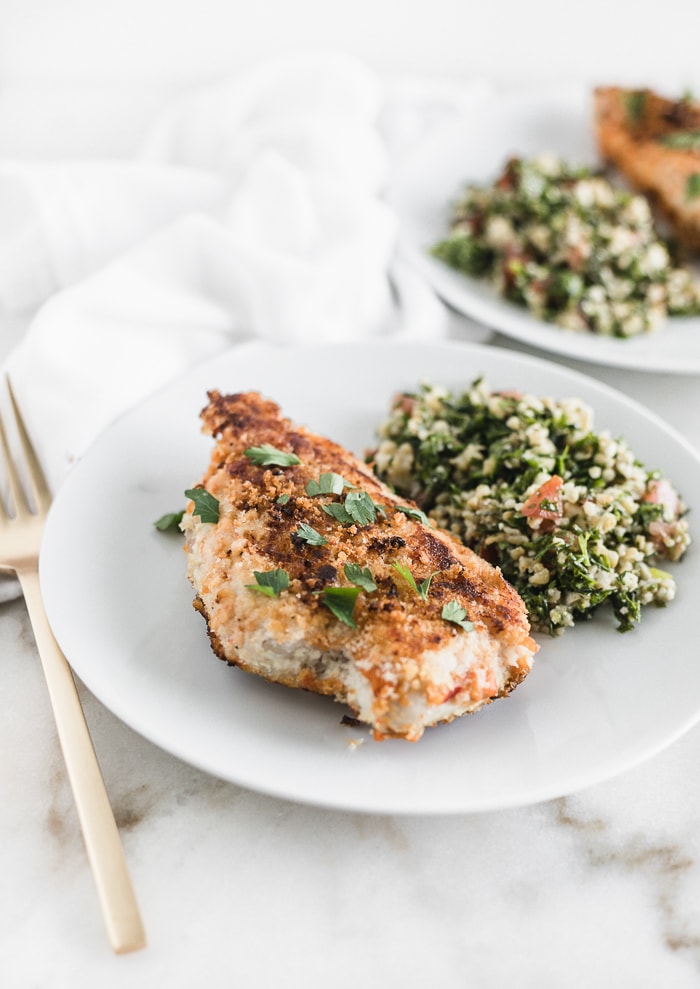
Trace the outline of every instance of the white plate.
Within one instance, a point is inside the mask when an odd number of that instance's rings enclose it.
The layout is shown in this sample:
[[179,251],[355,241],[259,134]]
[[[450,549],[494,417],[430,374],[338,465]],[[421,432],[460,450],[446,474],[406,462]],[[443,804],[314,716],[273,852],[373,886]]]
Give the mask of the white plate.
[[684,440],[642,407],[593,380],[544,361],[478,345],[379,343],[285,350],[250,344],[197,368],[114,423],[69,474],[52,507],[41,558],[41,578],[50,624],[75,670],[91,690],[121,719],[166,750],[216,775],[254,789],[304,802],[370,812],[423,813],[465,812],[519,805],[565,794],[619,773],[660,750],[692,725],[700,714],[700,667],[692,647],[697,637],[696,589],[700,584],[700,554],[692,547],[677,571],[680,593],[671,607],[646,613],[638,630],[620,635],[609,615],[570,631],[557,640],[544,639],[532,673],[509,697],[472,716],[427,731],[420,743],[374,742],[367,731],[340,725],[345,709],[331,700],[278,686],[226,666],[210,652],[203,619],[193,611],[180,535],[157,533],[153,520],[184,505],[184,490],[199,479],[209,460],[211,441],[200,433],[198,416],[210,387],[226,391],[257,389],[279,401],[286,414],[362,454],[373,441],[374,428],[385,418],[391,394],[427,380],[459,389],[483,372],[495,387],[512,387],[560,397],[579,395],[595,408],[597,425],[627,436],[638,455],[673,479],[690,505],[700,505],[700,460]]
[[560,155],[572,163],[598,164],[592,131],[590,91],[556,89],[547,93],[533,91],[490,99],[455,127],[440,132],[398,170],[386,195],[401,220],[400,244],[407,257],[416,265],[439,295],[459,312],[526,344],[581,360],[641,370],[677,373],[700,373],[700,317],[674,317],[656,333],[627,340],[569,332],[533,317],[527,310],[500,297],[489,283],[458,272],[429,255],[430,248],[447,234],[453,203],[467,182],[489,183],[496,177],[509,157],[549,151]]

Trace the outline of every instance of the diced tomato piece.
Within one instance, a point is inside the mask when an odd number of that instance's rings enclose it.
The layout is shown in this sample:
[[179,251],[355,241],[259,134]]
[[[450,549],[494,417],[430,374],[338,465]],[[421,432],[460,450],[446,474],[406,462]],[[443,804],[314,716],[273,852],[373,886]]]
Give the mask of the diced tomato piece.
[[409,416],[413,413],[417,402],[416,398],[403,392],[394,396],[392,404],[392,408],[397,408]]
[[521,391],[510,389],[506,390],[501,390],[493,393],[501,397],[508,398],[513,398],[519,400],[523,397],[523,393]]
[[676,492],[668,480],[662,478],[649,481],[647,489],[642,497],[642,501],[655,504],[661,504],[669,515],[676,519],[680,510],[680,501]]
[[564,481],[558,475],[554,475],[545,482],[532,494],[528,497],[521,510],[522,516],[554,520],[562,517],[562,506],[561,489]]

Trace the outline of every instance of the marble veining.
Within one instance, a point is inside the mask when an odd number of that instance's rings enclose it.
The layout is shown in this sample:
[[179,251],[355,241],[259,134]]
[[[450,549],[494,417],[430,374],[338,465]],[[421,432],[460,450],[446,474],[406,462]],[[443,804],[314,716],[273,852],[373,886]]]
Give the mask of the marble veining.
[[686,951],[700,974],[700,929],[692,930],[692,918],[684,917],[680,891],[686,883],[696,881],[697,860],[678,842],[650,842],[642,832],[618,841],[610,823],[601,816],[588,817],[577,814],[570,799],[562,798],[554,802],[557,823],[575,833],[580,852],[594,869],[632,875],[648,884],[659,913],[660,929],[665,944],[671,951]]

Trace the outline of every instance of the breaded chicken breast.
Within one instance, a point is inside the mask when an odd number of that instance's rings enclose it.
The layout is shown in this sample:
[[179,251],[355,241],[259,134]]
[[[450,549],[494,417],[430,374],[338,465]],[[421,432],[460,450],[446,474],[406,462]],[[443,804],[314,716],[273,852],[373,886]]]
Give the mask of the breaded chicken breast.
[[695,251],[700,250],[700,103],[688,99],[670,100],[648,89],[627,89],[616,87],[599,87],[594,94],[594,128],[601,156],[616,167],[638,191],[645,193],[666,217],[680,242]]
[[206,619],[212,649],[222,660],[272,681],[328,695],[349,706],[357,718],[373,727],[375,738],[419,739],[427,726],[453,719],[508,693],[529,671],[537,645],[530,636],[525,606],[499,572],[447,533],[433,528],[414,503],[401,499],[375,477],[370,467],[340,446],[284,419],[277,405],[255,393],[224,395],[212,390],[202,415],[204,431],[216,438],[210,464],[192,497],[182,522],[190,580],[196,592],[195,607]]

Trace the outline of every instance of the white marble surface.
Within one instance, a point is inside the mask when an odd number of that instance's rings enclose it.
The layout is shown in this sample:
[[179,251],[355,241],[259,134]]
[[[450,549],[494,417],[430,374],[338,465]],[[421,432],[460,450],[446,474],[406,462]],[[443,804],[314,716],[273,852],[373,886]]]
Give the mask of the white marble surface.
[[[129,956],[113,957],[107,944],[23,603],[0,604],[0,656],[5,700],[0,717],[0,985],[9,989],[242,987],[246,989],[434,985],[496,989],[515,983],[524,989],[615,987],[692,989],[700,984],[700,726],[645,764],[601,786],[540,805],[497,813],[447,817],[385,817],[333,812],[276,800],[212,778],[164,753],[126,727],[83,687],[81,696],[120,828],[147,930],[148,949]],[[129,116],[124,87],[102,89],[102,105],[124,110],[113,127],[89,125],[100,117],[95,89],[83,97],[83,118],[73,116],[75,93],[68,82],[27,81],[18,68],[0,93],[0,139],[9,153],[63,155],[129,150],[147,113],[174,84],[155,82]],[[649,405],[695,444],[700,433],[700,382],[694,377],[658,376],[573,364]],[[20,331],[17,324],[0,326],[3,352]],[[16,14],[15,23],[24,30],[27,18]]]

